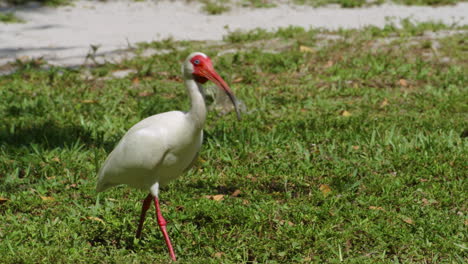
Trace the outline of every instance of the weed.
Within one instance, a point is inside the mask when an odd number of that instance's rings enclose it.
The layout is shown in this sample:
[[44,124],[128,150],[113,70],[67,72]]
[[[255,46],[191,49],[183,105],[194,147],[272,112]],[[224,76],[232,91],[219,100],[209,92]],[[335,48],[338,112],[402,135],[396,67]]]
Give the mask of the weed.
[[5,23],[24,23],[25,21],[14,14],[15,13],[9,12],[5,12],[7,13],[0,13],[0,22]]
[[217,15],[225,12],[230,10],[230,8],[226,3],[226,1],[219,1],[203,0],[202,3],[204,4],[203,9],[205,12],[211,15]]

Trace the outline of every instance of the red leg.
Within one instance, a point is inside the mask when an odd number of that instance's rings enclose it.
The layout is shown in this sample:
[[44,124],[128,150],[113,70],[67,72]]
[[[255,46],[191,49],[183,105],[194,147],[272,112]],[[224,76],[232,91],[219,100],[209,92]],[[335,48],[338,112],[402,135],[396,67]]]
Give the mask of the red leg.
[[140,214],[140,219],[136,235],[136,238],[141,238],[141,234],[145,218],[147,210],[149,209],[153,197],[150,193],[145,199],[143,202],[142,207],[141,216]]
[[166,226],[167,222],[166,221],[163,217],[161,212],[160,209],[158,198],[154,197],[154,201],[156,208],[157,220],[164,238],[170,254],[171,259],[174,261],[176,261],[176,257],[166,229]]

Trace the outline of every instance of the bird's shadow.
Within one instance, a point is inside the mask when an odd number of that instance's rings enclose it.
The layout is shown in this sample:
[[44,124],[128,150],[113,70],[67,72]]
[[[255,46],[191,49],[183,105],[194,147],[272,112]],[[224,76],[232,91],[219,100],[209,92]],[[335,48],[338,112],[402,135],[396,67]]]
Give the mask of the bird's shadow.
[[108,230],[100,229],[95,232],[89,232],[87,239],[88,243],[93,246],[102,246],[107,247],[122,248],[128,250],[133,250],[138,247],[138,244],[135,245],[134,240],[134,236],[126,234],[121,230],[117,232],[111,232]]

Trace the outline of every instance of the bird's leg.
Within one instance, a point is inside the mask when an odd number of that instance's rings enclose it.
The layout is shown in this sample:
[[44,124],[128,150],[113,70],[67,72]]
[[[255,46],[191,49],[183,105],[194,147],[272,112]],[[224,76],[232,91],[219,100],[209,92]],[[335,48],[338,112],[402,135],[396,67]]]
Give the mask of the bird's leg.
[[141,234],[145,218],[147,210],[149,209],[153,196],[150,194],[148,194],[148,195],[143,202],[142,207],[141,216],[140,214],[140,219],[138,227],[136,234],[136,238],[141,238]]
[[154,202],[156,207],[156,211],[157,219],[159,225],[164,238],[170,254],[170,256],[173,261],[176,261],[176,258],[171,242],[167,232],[166,227],[167,222],[166,221],[163,217],[160,209],[159,202],[157,197],[154,197]]

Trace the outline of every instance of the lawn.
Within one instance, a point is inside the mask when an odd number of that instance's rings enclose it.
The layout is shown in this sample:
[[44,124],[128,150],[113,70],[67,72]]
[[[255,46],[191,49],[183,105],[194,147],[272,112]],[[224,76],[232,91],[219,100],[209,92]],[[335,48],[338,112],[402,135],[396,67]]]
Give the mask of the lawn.
[[[211,56],[215,67],[247,107],[242,120],[237,122],[234,112],[223,115],[213,109],[209,114],[205,128],[205,139],[199,159],[194,168],[161,191],[162,210],[180,263],[464,263],[468,261],[467,248],[468,72],[467,27],[446,26],[435,23],[415,24],[404,20],[401,27],[389,25],[382,30],[372,27],[359,30],[330,31],[289,27],[276,31],[231,32],[222,42],[177,42],[170,40],[142,44],[135,48],[137,57],[116,64],[108,63],[74,69],[53,67],[45,68],[42,60],[16,62],[17,73],[0,77],[0,256],[1,263],[169,263],[169,258],[153,212],[147,219],[142,240],[134,239],[141,201],[147,193],[121,186],[99,195],[95,192],[96,173],[105,158],[128,128],[149,115],[176,109],[187,110],[190,104],[180,77],[180,64],[191,51],[203,51]],[[114,77],[115,72],[131,69],[135,71],[121,79]],[[145,48],[164,52],[145,58]]]

